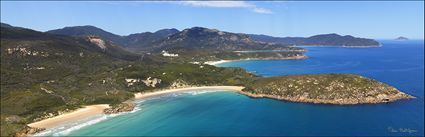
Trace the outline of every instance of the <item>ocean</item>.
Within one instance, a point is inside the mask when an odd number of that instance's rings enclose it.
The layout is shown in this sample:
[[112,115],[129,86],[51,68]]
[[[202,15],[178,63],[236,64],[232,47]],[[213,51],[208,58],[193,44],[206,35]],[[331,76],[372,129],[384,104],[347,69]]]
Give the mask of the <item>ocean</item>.
[[234,92],[220,91],[197,91],[182,93],[176,93],[139,101],[136,111],[114,115],[101,115],[88,119],[79,121],[39,134],[40,135],[95,136],[171,136],[259,136],[263,135],[274,136],[365,136],[424,136],[424,41],[409,40],[411,41],[381,41],[384,47],[378,48],[346,48],[324,47],[306,47],[308,59],[300,60],[286,60],[238,61],[219,64],[220,67],[240,67],[258,75],[267,77],[272,76],[333,73],[346,73],[357,74],[381,81],[395,87],[404,92],[418,98],[411,100],[405,100],[384,104],[352,105],[328,105],[296,103],[267,99],[253,99]]

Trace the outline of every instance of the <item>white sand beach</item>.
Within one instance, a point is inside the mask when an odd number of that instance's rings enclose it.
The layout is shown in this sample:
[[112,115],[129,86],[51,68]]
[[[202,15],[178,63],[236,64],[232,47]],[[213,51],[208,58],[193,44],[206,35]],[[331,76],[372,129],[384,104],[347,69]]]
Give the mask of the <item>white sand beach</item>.
[[203,64],[213,65],[217,65],[223,63],[229,62],[233,60],[222,60],[218,61],[208,61]]
[[308,57],[304,55],[300,56],[289,57],[277,58],[248,58],[244,59],[232,60],[228,60],[212,61],[208,61],[203,64],[214,65],[214,66],[216,65],[228,62],[238,61],[253,60],[289,60],[296,59],[294,60],[301,59],[307,59]]
[[218,90],[235,91],[240,91],[245,87],[239,86],[203,86],[201,87],[192,87],[184,88],[170,89],[158,91],[145,93],[136,93],[135,95],[135,99],[137,100],[161,95],[166,94],[180,92],[201,90]]
[[[31,127],[41,128],[45,128],[47,129],[59,126],[59,125],[63,125],[70,122],[74,122],[74,121],[87,118],[97,114],[103,114],[103,110],[110,107],[109,106],[108,104],[98,104],[96,105],[89,105],[71,112],[67,113],[57,116],[29,124],[27,125]],[[166,94],[178,92],[204,90],[216,90],[235,91],[237,92],[242,90],[245,87],[237,86],[204,86],[200,87],[190,87],[186,88],[170,89],[163,90],[145,93],[136,93],[134,99],[128,100],[129,101],[137,100]]]
[[63,125],[67,123],[82,119],[98,114],[103,114],[103,110],[110,107],[109,106],[108,104],[99,104],[97,105],[89,105],[71,112],[60,115],[29,124],[27,125],[31,127],[41,128],[45,128],[47,129],[55,127],[59,125]]

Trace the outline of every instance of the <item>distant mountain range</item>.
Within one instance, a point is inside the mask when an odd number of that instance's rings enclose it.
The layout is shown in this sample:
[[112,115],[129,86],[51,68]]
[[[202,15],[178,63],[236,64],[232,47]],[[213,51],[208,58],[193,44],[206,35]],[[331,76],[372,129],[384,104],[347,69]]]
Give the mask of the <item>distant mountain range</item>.
[[248,35],[244,34],[235,33],[220,31],[215,29],[211,29],[199,27],[194,27],[192,28],[186,29],[171,36],[166,39],[153,43],[153,50],[165,50],[180,49],[210,51],[226,51],[249,50],[285,50],[291,48],[284,45],[268,43],[260,42],[251,39]]
[[[35,42],[46,43],[43,45],[58,45],[53,48],[62,48],[61,45],[75,45],[68,47],[62,47],[69,49],[63,51],[77,51],[75,50],[70,50],[70,48],[81,48],[91,52],[97,52],[100,54],[105,54],[112,57],[116,58],[127,59],[133,60],[138,58],[138,55],[129,52],[123,48],[119,46],[113,44],[108,41],[103,40],[102,38],[97,36],[79,37],[72,37],[60,35],[55,35],[48,33],[40,32],[29,29],[19,27],[15,27],[7,24],[1,23],[1,38],[4,39],[24,41],[30,42],[32,40]],[[29,46],[25,48],[42,48],[35,46]],[[98,33],[97,29],[93,29],[93,33],[94,32]],[[25,45],[31,45],[30,43]],[[45,48],[40,50],[46,50]],[[16,44],[19,45],[19,43]]]
[[302,37],[275,37],[264,35],[249,34],[225,32],[220,30],[197,27],[190,28],[180,31],[176,29],[164,29],[153,32],[147,32],[132,34],[126,36],[122,36],[114,34],[93,26],[76,26],[74,27],[67,27],[60,29],[47,31],[47,33],[80,37],[93,36],[98,36],[116,45],[119,45],[136,52],[149,52],[177,48],[184,48],[192,50],[263,50],[286,49],[290,46],[297,45],[322,45],[333,46],[356,47],[373,47],[380,46],[380,43],[372,39],[358,38],[351,36],[343,36],[336,34],[328,34],[318,35],[306,38]]
[[111,33],[99,28],[92,26],[76,26],[74,27],[66,27],[61,29],[51,30],[46,32],[48,33],[62,35],[81,37],[92,36],[97,36],[103,38],[103,39],[112,43],[118,45],[128,48],[133,48],[135,49],[148,47],[149,46],[153,43],[159,40],[161,40],[171,35],[180,32],[176,29],[164,29],[154,32],[155,33],[147,32],[133,34],[126,36],[122,36]]
[[124,37],[125,41],[123,44],[123,46],[124,46],[131,49],[139,49],[150,47],[154,43],[164,39],[170,36],[179,32],[179,30],[172,28],[174,29],[165,29],[159,30],[155,32],[148,32],[132,34]]
[[67,27],[60,29],[53,30],[47,31],[47,33],[60,35],[73,36],[80,37],[93,36],[97,36],[102,38],[105,40],[110,41],[115,43],[113,44],[120,44],[124,42],[124,39],[120,36],[103,30],[94,26],[86,25],[88,26],[81,26]]
[[47,31],[47,33],[60,35],[75,36],[79,37],[96,36],[100,37],[117,45],[120,45],[131,50],[138,52],[151,52],[174,49],[199,50],[262,50],[285,49],[287,46],[279,44],[275,44],[255,41],[245,34],[225,32],[214,29],[211,29],[199,27],[195,27],[179,31],[176,29],[163,29],[153,33],[149,32],[131,34],[127,36],[120,36],[92,26],[78,26],[74,27],[66,27],[62,29]]
[[327,34],[317,35],[309,37],[275,37],[264,35],[262,35],[250,34],[251,38],[257,41],[276,43],[287,45],[291,45],[316,46],[335,46],[356,47],[375,47],[380,46],[380,43],[375,40],[371,39],[361,38],[357,38],[349,35],[343,36],[336,34]]

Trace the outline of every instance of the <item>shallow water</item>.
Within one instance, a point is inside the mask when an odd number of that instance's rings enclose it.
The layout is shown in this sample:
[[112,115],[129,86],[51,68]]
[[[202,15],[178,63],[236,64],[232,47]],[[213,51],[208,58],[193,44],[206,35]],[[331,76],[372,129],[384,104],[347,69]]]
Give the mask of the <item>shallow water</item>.
[[[352,73],[379,80],[417,97],[413,100],[405,100],[387,104],[363,105],[321,105],[285,102],[269,99],[254,99],[232,92],[193,92],[173,94],[146,100],[139,103],[138,110],[133,112],[105,118],[94,124],[85,124],[88,126],[75,128],[67,133],[59,134],[62,130],[58,130],[44,135],[82,135],[86,136],[99,135],[125,135],[129,136],[146,135],[208,135],[212,136],[223,135],[300,135],[304,136],[311,135],[352,135],[387,136],[391,135],[404,136],[423,135],[424,123],[424,99],[424,52],[423,41],[383,41],[384,47],[380,48],[343,48],[321,47],[308,47],[309,52],[306,54],[311,58],[304,60],[258,61],[242,61],[226,63],[218,65],[225,67],[241,67],[260,75],[267,76],[302,74],[341,73]],[[77,126],[70,126],[65,129]]]

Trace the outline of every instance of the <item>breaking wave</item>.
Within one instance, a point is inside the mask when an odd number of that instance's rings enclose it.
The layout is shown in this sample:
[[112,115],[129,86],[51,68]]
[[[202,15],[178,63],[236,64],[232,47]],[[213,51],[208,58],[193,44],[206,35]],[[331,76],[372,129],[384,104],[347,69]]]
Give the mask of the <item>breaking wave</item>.
[[188,91],[176,93],[172,93],[154,97],[148,98],[143,100],[139,100],[135,101],[136,105],[135,109],[133,111],[129,112],[124,112],[116,114],[101,114],[95,115],[89,118],[84,119],[54,128],[49,129],[41,132],[34,135],[32,136],[65,136],[71,133],[72,132],[91,125],[104,121],[108,119],[113,118],[118,116],[136,112],[142,110],[142,107],[145,101],[153,100],[171,98],[177,97],[183,95],[197,95],[214,92],[217,92],[217,90],[197,90],[195,91]]

